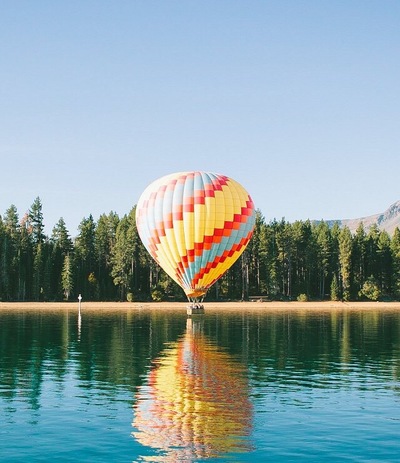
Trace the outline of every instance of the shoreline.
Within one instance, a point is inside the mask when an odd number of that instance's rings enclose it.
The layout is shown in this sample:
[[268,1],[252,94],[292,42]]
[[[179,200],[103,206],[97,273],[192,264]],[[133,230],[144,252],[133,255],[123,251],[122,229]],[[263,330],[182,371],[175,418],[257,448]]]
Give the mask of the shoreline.
[[[264,311],[287,310],[368,310],[374,309],[385,310],[396,310],[400,311],[400,302],[348,302],[324,301],[302,302],[297,301],[283,302],[278,301],[264,302],[206,302],[203,303],[205,310],[223,310],[227,311],[236,310],[260,310]],[[81,310],[99,311],[108,310],[149,310],[153,309],[162,310],[186,310],[188,302],[86,302],[82,301],[81,306]],[[5,310],[76,310],[79,308],[78,301],[74,302],[0,302],[0,311]]]

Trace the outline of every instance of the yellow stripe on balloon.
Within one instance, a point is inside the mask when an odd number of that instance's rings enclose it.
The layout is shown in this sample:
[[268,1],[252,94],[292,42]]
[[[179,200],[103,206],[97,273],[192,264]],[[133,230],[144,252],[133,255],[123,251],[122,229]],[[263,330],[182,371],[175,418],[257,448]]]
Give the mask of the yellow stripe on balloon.
[[184,223],[183,220],[176,220],[173,222],[174,228],[175,239],[177,246],[178,252],[180,256],[186,256],[185,237]]
[[194,242],[197,243],[202,243],[204,239],[205,225],[205,217],[206,217],[204,205],[200,204],[196,204],[194,207],[194,214],[196,222],[196,226],[194,230]]
[[207,236],[212,236],[216,227],[215,225],[216,223],[216,213],[215,198],[210,197],[206,197],[208,198],[205,198],[205,204],[207,211],[206,221],[205,234]]
[[184,235],[184,240],[186,249],[193,249],[195,241],[194,240],[194,213],[192,212],[186,212],[188,213],[184,213],[183,219]]

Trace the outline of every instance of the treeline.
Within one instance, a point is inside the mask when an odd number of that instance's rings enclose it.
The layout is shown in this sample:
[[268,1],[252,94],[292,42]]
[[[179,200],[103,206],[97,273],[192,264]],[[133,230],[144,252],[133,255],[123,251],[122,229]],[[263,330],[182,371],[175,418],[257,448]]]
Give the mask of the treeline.
[[[80,222],[77,236],[72,238],[62,217],[55,225],[50,236],[44,234],[42,206],[40,198],[36,198],[28,212],[20,219],[16,207],[12,205],[0,219],[0,301],[58,301],[76,299],[80,293],[85,300],[102,301],[114,301],[185,300],[183,290],[165,274],[149,255],[143,246],[137,232],[135,220],[135,208],[121,218],[114,212],[102,214],[96,222],[91,215]],[[246,300],[252,296],[264,296],[274,300],[400,300],[400,232],[397,227],[393,236],[373,225],[366,233],[362,223],[353,235],[347,227],[341,228],[336,224],[331,228],[324,222],[297,221],[292,224],[284,220],[266,223],[261,213],[257,211],[254,235],[245,252],[233,266],[209,291],[206,300]]]

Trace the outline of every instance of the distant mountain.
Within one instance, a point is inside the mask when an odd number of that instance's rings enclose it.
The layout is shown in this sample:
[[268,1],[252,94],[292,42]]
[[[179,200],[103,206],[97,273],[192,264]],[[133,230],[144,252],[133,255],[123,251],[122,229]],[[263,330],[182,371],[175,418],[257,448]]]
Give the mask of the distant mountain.
[[397,226],[400,230],[400,201],[398,201],[393,204],[384,212],[369,216],[355,219],[329,220],[324,221],[330,226],[337,222],[340,227],[347,226],[351,232],[355,232],[360,223],[362,222],[366,231],[368,231],[371,226],[375,224],[382,230],[386,230],[391,236]]

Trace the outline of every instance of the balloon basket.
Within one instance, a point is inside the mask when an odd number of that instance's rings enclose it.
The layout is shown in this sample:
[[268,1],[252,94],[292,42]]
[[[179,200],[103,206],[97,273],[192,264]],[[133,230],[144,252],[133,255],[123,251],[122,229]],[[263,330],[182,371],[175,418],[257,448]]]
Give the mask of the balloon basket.
[[202,304],[196,303],[194,303],[187,306],[187,315],[192,316],[190,315],[200,314],[204,314],[205,312],[204,307]]

